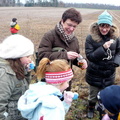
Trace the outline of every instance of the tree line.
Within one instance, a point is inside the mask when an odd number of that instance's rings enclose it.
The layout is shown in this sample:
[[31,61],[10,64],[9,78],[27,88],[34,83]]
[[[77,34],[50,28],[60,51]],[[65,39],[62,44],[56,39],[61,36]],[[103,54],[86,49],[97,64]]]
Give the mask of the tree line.
[[87,8],[102,9],[109,9],[116,10],[120,10],[120,6],[109,5],[105,4],[94,4],[84,3],[86,4],[80,3],[65,3],[61,1],[57,0],[48,0],[50,1],[46,0],[37,0],[37,2],[34,1],[36,0],[26,0],[25,4],[24,4],[19,0],[0,0],[0,5],[1,7],[8,6],[8,7],[10,6],[15,7],[13,6],[18,6],[33,7],[70,7],[83,8]]

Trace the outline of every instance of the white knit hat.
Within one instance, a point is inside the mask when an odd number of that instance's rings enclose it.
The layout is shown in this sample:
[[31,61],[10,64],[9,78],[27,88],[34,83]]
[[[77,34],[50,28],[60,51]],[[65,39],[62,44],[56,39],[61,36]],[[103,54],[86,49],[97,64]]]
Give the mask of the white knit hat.
[[13,59],[20,58],[26,56],[32,55],[34,52],[34,43],[33,45],[32,41],[25,37],[21,35],[17,34],[13,35],[12,35],[6,38],[0,45],[0,57],[4,59],[12,58]]

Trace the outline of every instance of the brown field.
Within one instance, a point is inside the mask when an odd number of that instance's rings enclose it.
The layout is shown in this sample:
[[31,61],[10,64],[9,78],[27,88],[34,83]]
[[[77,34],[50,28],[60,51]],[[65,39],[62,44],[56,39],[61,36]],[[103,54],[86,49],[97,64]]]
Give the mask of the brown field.
[[[0,31],[1,33],[0,38],[0,42],[5,38],[11,34],[9,30],[10,28],[10,23],[12,18],[15,17],[17,18],[17,21],[21,28],[19,32],[19,34],[21,34],[27,37],[33,41],[35,45],[35,50],[37,51],[38,46],[41,39],[45,32],[55,27],[56,24],[60,21],[62,13],[68,8],[48,8],[34,7],[36,8],[28,7],[30,8],[22,7],[0,7]],[[82,70],[74,66],[75,74],[74,80],[72,86],[73,84],[73,89],[71,90],[78,92],[80,95],[80,99],[76,101],[74,101],[69,112],[68,113],[66,117],[66,120],[88,120],[86,117],[86,111],[88,91],[88,86],[84,79],[85,71],[84,69],[82,72]],[[104,10],[86,9],[78,9],[77,7],[77,11],[78,10],[81,12],[83,19],[82,23],[78,26],[75,32],[75,33],[79,40],[81,54],[85,57],[84,48],[84,44],[86,36],[89,34],[89,28],[90,24],[96,21],[98,16]],[[120,17],[120,11],[109,11],[114,17],[114,21],[116,25],[120,28],[120,24],[119,19],[120,21],[119,15]],[[119,76],[120,71],[118,67],[116,77],[116,83],[119,84],[120,80],[120,74]],[[91,120],[98,120],[97,115],[97,111],[94,119]]]

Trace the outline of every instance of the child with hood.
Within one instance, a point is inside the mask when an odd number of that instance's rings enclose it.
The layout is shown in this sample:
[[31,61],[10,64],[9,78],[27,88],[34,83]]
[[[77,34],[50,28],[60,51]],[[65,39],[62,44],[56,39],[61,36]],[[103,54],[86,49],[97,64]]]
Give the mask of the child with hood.
[[[29,120],[65,120],[65,115],[67,112],[71,104],[74,94],[73,92],[68,91],[64,91],[68,86],[69,88],[69,83],[73,76],[73,73],[71,68],[67,61],[62,59],[58,59],[51,61],[47,58],[43,58],[40,62],[38,67],[37,70],[37,75],[38,79],[45,78],[45,82],[38,81],[40,82],[33,84],[31,84],[29,88],[25,93],[25,94],[21,96],[18,102],[18,108],[21,112],[22,116],[28,119]],[[63,90],[64,92],[64,99],[62,102],[61,99],[63,97]]]
[[102,120],[120,120],[120,86],[118,85],[112,85],[108,87],[107,87],[99,92],[98,95],[99,104],[98,104],[100,108],[106,112],[107,113],[103,116]]

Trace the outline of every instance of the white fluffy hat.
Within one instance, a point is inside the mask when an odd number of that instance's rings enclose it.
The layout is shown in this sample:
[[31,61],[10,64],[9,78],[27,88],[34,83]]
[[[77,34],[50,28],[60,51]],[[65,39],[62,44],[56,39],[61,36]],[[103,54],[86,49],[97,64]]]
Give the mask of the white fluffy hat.
[[19,58],[26,56],[32,55],[34,52],[34,43],[33,45],[32,41],[25,37],[21,35],[17,34],[16,35],[12,35],[6,38],[0,45],[0,57],[6,59],[10,58],[14,59]]

